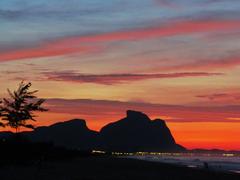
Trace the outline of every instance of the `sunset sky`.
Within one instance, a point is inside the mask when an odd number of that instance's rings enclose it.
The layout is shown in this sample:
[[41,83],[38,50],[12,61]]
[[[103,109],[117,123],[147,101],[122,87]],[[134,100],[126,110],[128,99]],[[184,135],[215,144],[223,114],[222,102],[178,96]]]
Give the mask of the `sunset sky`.
[[37,126],[51,124],[55,122],[77,118],[85,119],[90,129],[98,130],[107,123],[112,122],[124,117],[127,109],[143,111],[152,118],[161,118],[166,120],[177,142],[188,148],[215,148],[240,150],[240,10],[240,0],[234,0],[0,0],[0,97],[7,96],[6,88],[15,89],[21,80],[33,82],[33,89],[40,89],[39,96],[47,99],[46,105],[51,111],[39,114]]

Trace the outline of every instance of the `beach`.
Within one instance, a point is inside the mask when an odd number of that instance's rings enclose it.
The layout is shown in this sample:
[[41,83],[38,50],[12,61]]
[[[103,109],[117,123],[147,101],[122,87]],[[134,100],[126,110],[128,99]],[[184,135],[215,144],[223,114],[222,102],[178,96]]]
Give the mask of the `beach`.
[[222,180],[238,180],[240,177],[240,175],[236,173],[230,173],[200,169],[191,168],[182,166],[178,166],[173,164],[168,164],[160,162],[153,162],[127,158],[123,157],[104,156],[94,157],[76,157],[69,159],[51,161],[33,162],[23,164],[7,165],[1,165],[0,170],[1,180],[86,180],[109,179],[119,180],[124,179],[133,179],[152,180],[156,179],[167,180],[176,180],[180,179],[195,180],[215,179]]

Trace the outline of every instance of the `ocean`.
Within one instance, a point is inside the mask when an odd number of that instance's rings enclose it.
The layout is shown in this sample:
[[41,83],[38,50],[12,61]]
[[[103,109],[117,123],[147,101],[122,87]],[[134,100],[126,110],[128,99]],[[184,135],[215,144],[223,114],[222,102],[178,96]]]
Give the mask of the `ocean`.
[[215,154],[193,153],[153,153],[148,154],[140,153],[141,154],[130,156],[127,157],[141,160],[157,162],[167,163],[194,168],[201,168],[218,171],[225,171],[239,173],[240,175],[240,154]]

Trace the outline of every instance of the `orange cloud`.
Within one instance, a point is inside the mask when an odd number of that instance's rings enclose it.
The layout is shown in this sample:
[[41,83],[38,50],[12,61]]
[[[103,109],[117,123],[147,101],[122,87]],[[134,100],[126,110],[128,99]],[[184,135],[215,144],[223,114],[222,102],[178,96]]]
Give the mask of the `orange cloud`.
[[195,21],[173,22],[161,26],[149,28],[131,30],[127,31],[113,32],[102,34],[74,37],[69,37],[57,40],[44,43],[37,47],[20,50],[16,50],[0,53],[0,62],[3,61],[16,60],[29,58],[48,57],[64,55],[75,53],[90,52],[97,50],[102,49],[102,45],[98,43],[106,43],[118,41],[125,41],[140,40],[152,38],[158,38],[171,36],[182,35],[186,35],[195,33],[214,32],[219,32],[233,29],[240,28],[240,21],[234,20],[199,20]]

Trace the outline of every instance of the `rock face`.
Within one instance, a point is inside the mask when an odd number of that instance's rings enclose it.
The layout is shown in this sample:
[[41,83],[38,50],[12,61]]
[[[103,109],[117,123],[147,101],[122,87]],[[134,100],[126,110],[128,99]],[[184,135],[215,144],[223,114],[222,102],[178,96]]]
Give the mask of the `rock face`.
[[[22,134],[32,141],[37,142],[51,142],[57,146],[63,146],[69,148],[75,148],[83,150],[100,149],[98,150],[115,151],[131,152],[142,151],[181,151],[186,149],[176,143],[171,133],[164,120],[158,119],[154,120],[150,120],[148,116],[141,112],[133,111],[129,110],[126,117],[118,121],[109,124],[104,127],[98,132],[90,130],[87,126],[85,120],[77,119],[59,123],[57,123],[47,127],[40,127],[31,132],[22,132]],[[2,132],[0,135],[0,139],[6,138],[13,133],[8,132]]]
[[140,112],[132,111],[128,110],[127,113],[127,117],[116,122],[107,125],[101,129],[100,133],[102,140],[103,148],[112,151],[125,151],[129,152],[142,151],[180,151],[185,149],[176,143],[171,133],[164,120],[158,119],[151,121],[148,116]]

